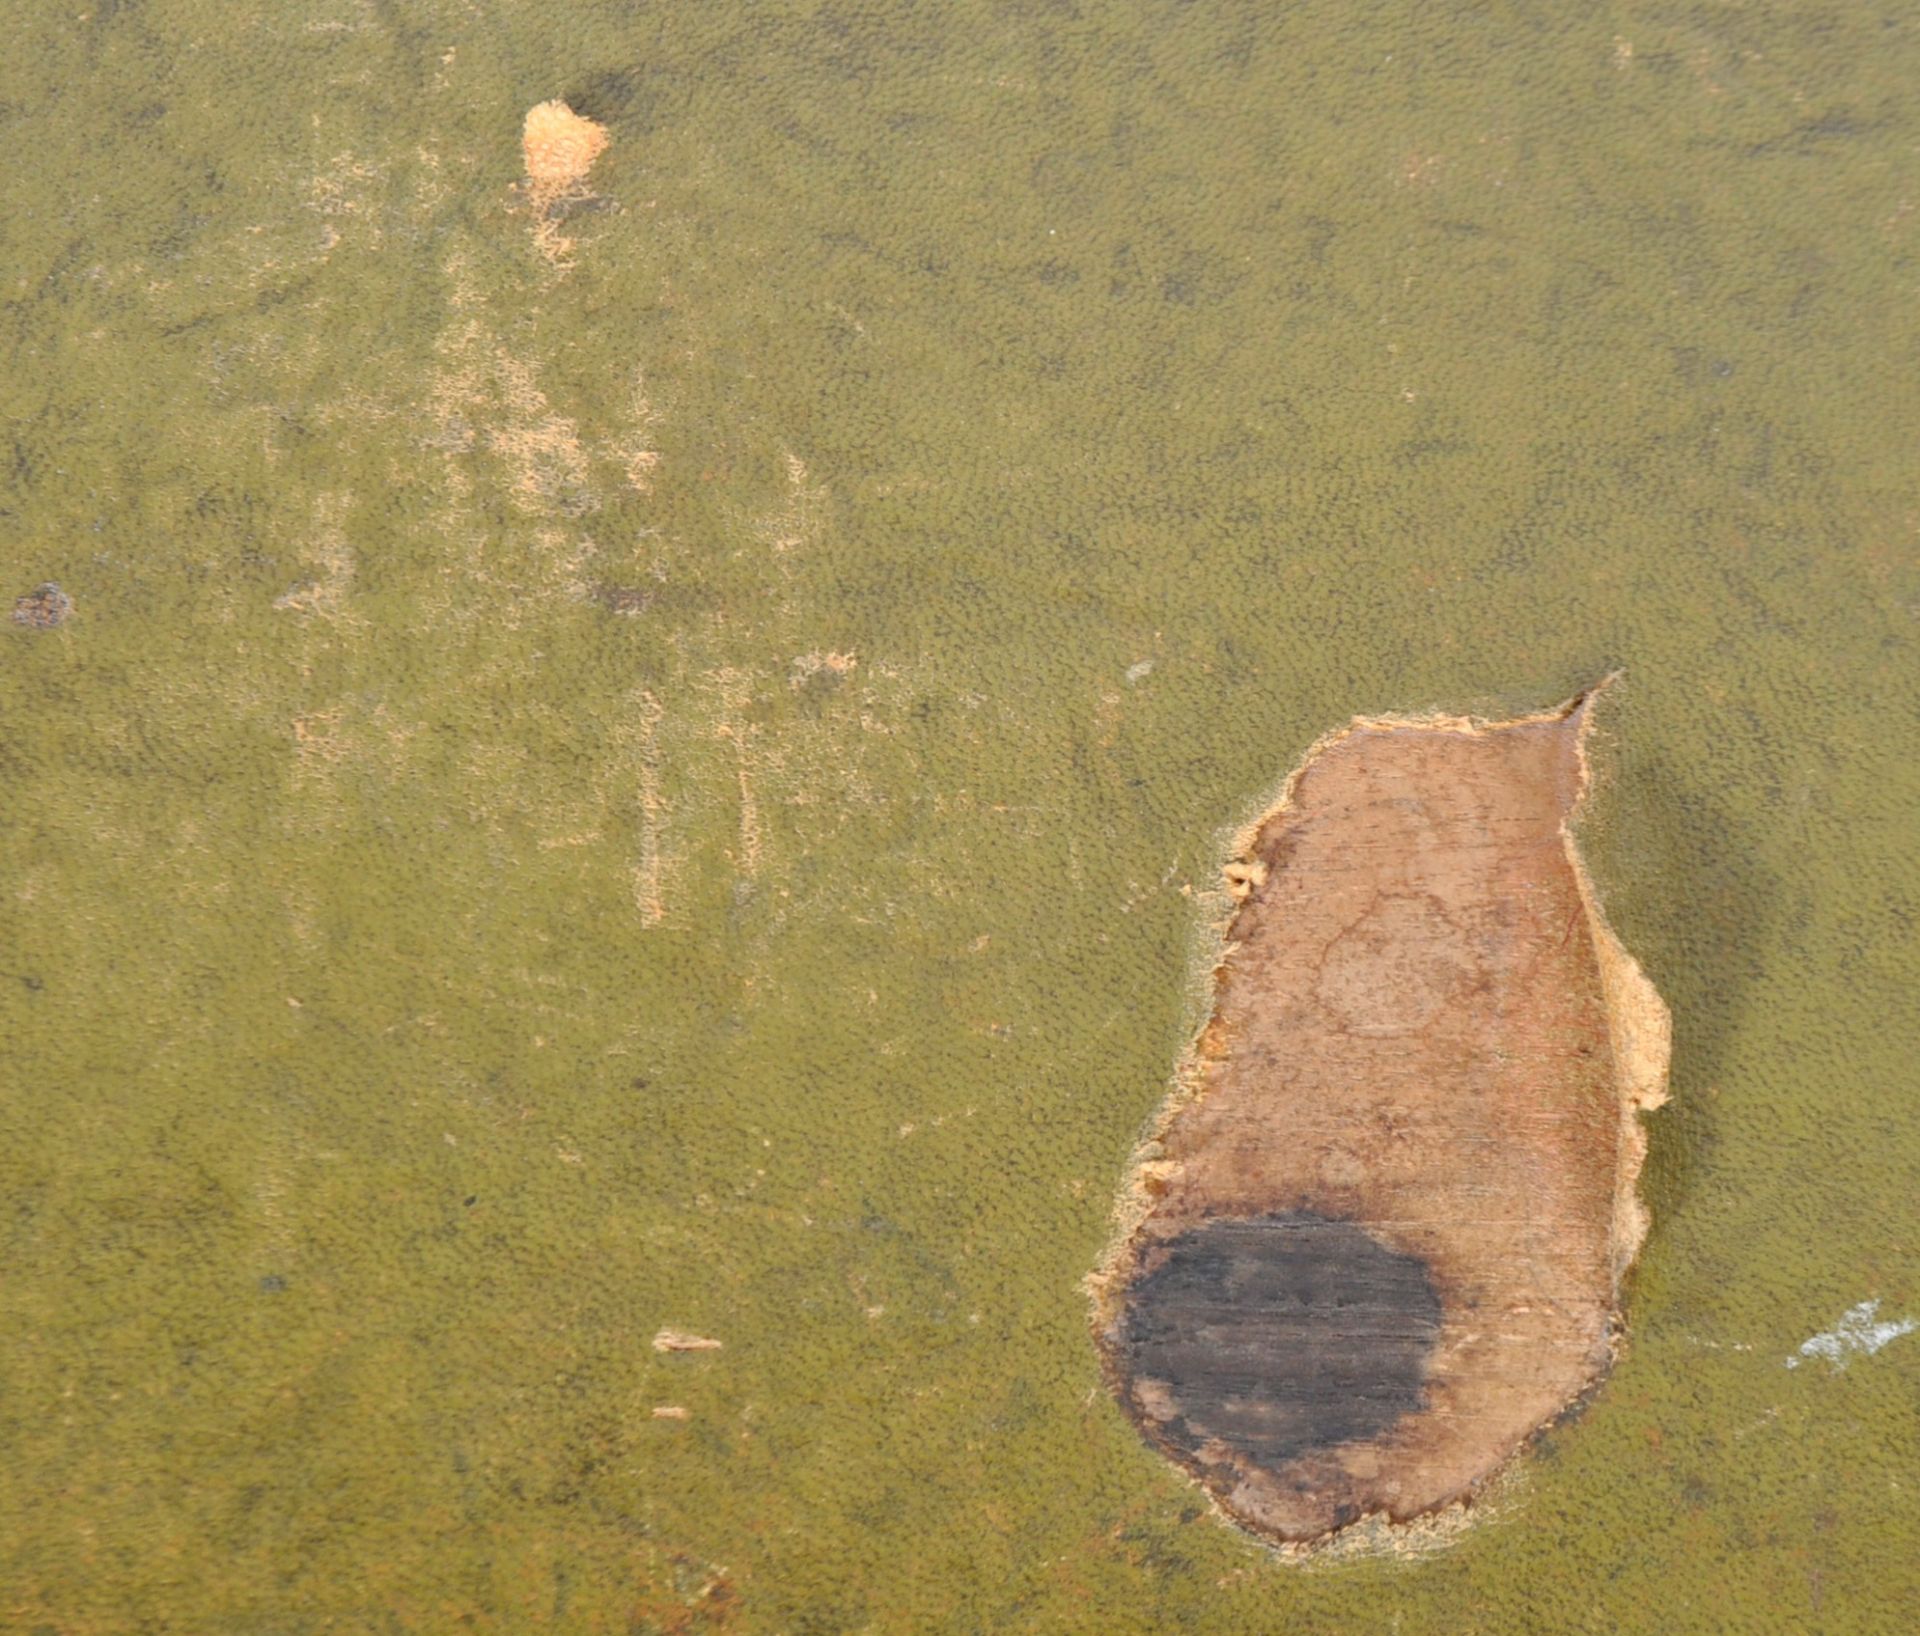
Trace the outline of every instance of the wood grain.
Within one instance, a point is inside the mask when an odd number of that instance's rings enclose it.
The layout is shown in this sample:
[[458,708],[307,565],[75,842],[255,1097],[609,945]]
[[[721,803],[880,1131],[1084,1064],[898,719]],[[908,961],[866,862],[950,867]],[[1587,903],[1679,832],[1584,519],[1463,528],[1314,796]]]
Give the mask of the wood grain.
[[1667,1012],[1600,916],[1567,826],[1584,792],[1587,698],[1543,715],[1489,725],[1455,719],[1361,721],[1317,745],[1229,874],[1244,893],[1216,979],[1215,1007],[1175,1099],[1137,1165],[1121,1235],[1095,1282],[1098,1334],[1113,1387],[1148,1439],[1194,1474],[1237,1521],[1282,1541],[1313,1540],[1366,1515],[1404,1521],[1463,1500],[1607,1370],[1617,1334],[1619,1281],[1646,1227],[1634,1187],[1645,1145],[1636,1114],[1664,1095]]

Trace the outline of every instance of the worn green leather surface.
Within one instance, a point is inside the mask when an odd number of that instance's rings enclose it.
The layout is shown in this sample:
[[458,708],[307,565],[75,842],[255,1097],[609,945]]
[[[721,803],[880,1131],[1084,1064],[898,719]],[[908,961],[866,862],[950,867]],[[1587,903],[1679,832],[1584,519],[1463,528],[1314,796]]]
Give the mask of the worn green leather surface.
[[[402,0],[18,0],[1,60],[1,594],[59,583],[74,611],[57,629],[0,624],[0,1631],[28,1633],[610,1632],[1881,1633],[1907,1628],[1920,1593],[1920,1335],[1803,1359],[1797,1348],[1867,1300],[1892,1325],[1917,1312],[1920,494],[1915,474],[1920,18],[1863,0],[1730,5],[639,5]],[[1494,1512],[1434,1556],[1287,1563],[1218,1522],[1101,1389],[1083,1292],[1132,1148],[1198,1018],[1223,844],[1318,734],[1359,711],[1535,709],[1618,667],[1587,844],[1611,916],[1676,1013],[1675,1102],[1652,1121],[1652,1232],[1628,1295],[1629,1347],[1585,1415],[1551,1433]],[[562,95],[613,136],[547,255],[517,181],[522,113]],[[664,1328],[724,1345],[658,1352]]]

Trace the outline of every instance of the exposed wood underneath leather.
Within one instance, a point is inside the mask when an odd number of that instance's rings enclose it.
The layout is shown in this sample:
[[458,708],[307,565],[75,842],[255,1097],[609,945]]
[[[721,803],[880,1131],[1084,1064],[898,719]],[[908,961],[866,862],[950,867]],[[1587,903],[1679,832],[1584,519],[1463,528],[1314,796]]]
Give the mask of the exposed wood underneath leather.
[[1254,834],[1237,877],[1246,885],[1189,1083],[1141,1165],[1134,1197],[1147,1201],[1097,1280],[1102,1345],[1116,1390],[1149,1439],[1193,1472],[1238,1520],[1280,1539],[1310,1540],[1367,1513],[1407,1520],[1465,1497],[1602,1374],[1610,1361],[1619,1277],[1644,1228],[1633,1185],[1644,1146],[1634,1110],[1658,1102],[1667,1052],[1665,1009],[1601,921],[1565,827],[1583,792],[1585,705],[1495,726],[1460,722],[1362,723],[1318,748]]

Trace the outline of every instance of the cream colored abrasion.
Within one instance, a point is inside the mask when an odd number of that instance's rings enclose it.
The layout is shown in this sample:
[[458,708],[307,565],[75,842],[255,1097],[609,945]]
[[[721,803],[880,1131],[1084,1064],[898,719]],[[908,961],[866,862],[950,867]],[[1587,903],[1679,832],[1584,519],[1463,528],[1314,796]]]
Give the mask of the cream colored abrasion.
[[590,198],[585,179],[598,156],[610,145],[607,129],[556,99],[536,105],[525,116],[522,142],[527,181],[527,198],[532,208],[534,244],[541,254],[563,272],[569,267],[573,241],[560,229],[567,207]]
[[523,150],[526,173],[536,193],[554,193],[584,182],[592,165],[609,144],[609,135],[601,124],[575,112],[563,100],[553,99],[537,105],[526,114],[523,131]]

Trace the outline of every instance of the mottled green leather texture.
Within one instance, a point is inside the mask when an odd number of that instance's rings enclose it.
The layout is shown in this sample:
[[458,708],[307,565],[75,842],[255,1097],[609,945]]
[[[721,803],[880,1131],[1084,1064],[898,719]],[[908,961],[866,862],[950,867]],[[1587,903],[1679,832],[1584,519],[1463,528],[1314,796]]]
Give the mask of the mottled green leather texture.
[[[18,1636],[308,1636],[348,1632],[1541,1636],[1904,1630],[1920,1597],[1920,1334],[1799,1353],[1865,1301],[1885,1325],[1919,1314],[1920,922],[1919,12],[1866,0],[1645,4],[533,4],[526,0],[14,0],[1,59],[0,608],[57,584],[0,638],[0,1630]],[[1227,842],[1319,734],[1362,712],[1538,710],[1613,670],[1583,841],[1610,916],[1675,1012],[1674,1101],[1651,1119],[1650,1235],[1630,1285],[1619,1367],[1468,1531],[1430,1555],[1285,1561],[1218,1519],[1102,1387],[1085,1294],[1133,1148],[1204,1012]],[[608,129],[584,192],[542,214],[518,186],[525,110],[558,96]]]

